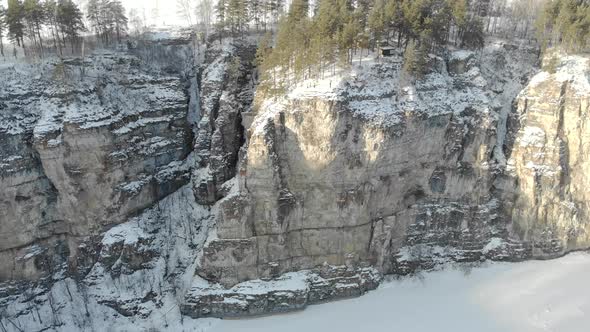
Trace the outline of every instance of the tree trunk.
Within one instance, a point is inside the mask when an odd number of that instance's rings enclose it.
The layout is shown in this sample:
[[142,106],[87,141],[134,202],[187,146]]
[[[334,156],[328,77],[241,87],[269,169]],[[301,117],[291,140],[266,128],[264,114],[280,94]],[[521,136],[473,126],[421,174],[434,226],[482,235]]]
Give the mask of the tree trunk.
[[[66,42],[65,35],[63,31],[61,31],[61,36],[60,38],[62,42],[64,47],[66,47]],[[58,34],[59,36],[59,33]]]
[[43,48],[44,48],[41,35],[40,34],[40,26],[37,26],[37,33],[39,40],[40,48],[41,58],[43,58]]
[[61,51],[61,48],[59,47],[58,46],[56,38],[55,29],[56,28],[54,22],[51,22],[51,31],[53,42],[56,52],[59,51],[60,56],[64,56],[63,55]]
[[363,53],[361,48],[361,51],[359,53],[359,66],[363,65],[362,64],[362,55]]

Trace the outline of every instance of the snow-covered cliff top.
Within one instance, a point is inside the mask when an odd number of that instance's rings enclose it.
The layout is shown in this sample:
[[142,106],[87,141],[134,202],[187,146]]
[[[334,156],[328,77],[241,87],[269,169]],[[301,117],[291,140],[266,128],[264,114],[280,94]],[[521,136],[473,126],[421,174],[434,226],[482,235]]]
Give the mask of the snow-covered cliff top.
[[103,51],[95,53],[83,61],[79,59],[66,59],[63,63],[55,58],[38,65],[16,64],[0,67],[0,76],[4,78],[0,85],[0,132],[14,135],[33,130],[36,138],[41,138],[48,133],[58,131],[67,123],[76,125],[85,129],[115,124],[128,116],[149,112],[165,113],[180,107],[186,107],[186,101],[181,80],[177,77],[166,75],[155,75],[140,69],[140,59],[125,53]]
[[356,54],[352,65],[346,68],[327,69],[323,78],[305,80],[290,88],[285,97],[264,101],[254,125],[255,130],[261,129],[266,120],[279,110],[283,110],[293,100],[319,99],[339,102],[356,115],[380,125],[390,126],[402,123],[410,116],[433,116],[453,113],[458,115],[465,111],[472,112],[488,112],[499,109],[513,99],[522,88],[534,68],[535,56],[533,51],[498,42],[490,44],[480,52],[460,50],[450,52],[444,59],[433,55],[428,56],[431,69],[422,79],[415,79],[402,71],[403,59],[400,50],[395,56],[379,58],[373,53],[361,57]]
[[[571,87],[575,89],[579,95],[586,95],[590,94],[590,59],[588,56],[559,54],[556,59],[555,68],[554,67],[555,73],[550,73],[547,71],[542,71],[533,77],[529,86],[531,88],[535,88],[541,84],[550,80],[550,79],[554,79],[559,82],[569,82]],[[545,68],[550,67],[548,63],[551,59],[551,54],[544,59],[545,64]]]

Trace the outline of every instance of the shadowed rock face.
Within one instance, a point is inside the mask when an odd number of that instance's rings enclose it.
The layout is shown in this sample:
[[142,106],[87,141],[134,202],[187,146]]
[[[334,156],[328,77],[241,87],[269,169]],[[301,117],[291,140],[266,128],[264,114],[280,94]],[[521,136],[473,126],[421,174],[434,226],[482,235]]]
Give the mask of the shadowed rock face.
[[[189,97],[187,91],[187,78],[195,72],[188,64],[192,63],[192,51],[187,39],[183,39],[184,47],[162,45],[155,42],[151,47],[160,52],[168,52],[186,60],[175,69],[160,70],[156,60],[151,60],[148,65],[139,57],[125,52],[97,53],[82,61],[76,59],[30,67],[22,65],[2,69],[5,82],[0,94],[0,195],[0,267],[0,280],[36,279],[52,272],[47,268],[58,269],[69,260],[74,264],[79,242],[85,237],[97,234],[150,206],[189,181],[189,170],[182,162],[191,151],[192,132],[189,120]],[[38,76],[31,79],[29,71],[34,71]]]
[[242,127],[242,114],[248,111],[252,102],[254,85],[253,75],[256,46],[243,42],[227,40],[220,44],[213,44],[206,52],[204,60],[200,93],[201,106],[199,127],[195,143],[195,149],[198,153],[198,162],[193,181],[196,199],[199,204],[211,205],[226,195],[221,186],[235,176],[238,159],[238,154],[244,142],[244,131]]

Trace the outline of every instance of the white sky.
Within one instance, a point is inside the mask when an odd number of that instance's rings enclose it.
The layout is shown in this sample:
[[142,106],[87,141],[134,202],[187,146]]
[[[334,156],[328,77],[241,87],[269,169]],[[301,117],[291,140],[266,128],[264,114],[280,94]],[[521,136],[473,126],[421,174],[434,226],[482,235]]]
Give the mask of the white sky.
[[[177,15],[177,9],[176,0],[120,0],[128,11],[133,8],[137,9],[142,17],[145,8],[145,16],[148,24],[165,25],[182,25],[186,24],[186,21]],[[160,15],[157,23],[153,18],[152,11],[157,7]],[[85,11],[85,5],[87,0],[73,0],[80,6],[83,11]],[[0,4],[7,5],[7,0],[0,0]]]
[[[181,25],[186,24],[186,21],[177,15],[177,7],[176,0],[121,0],[127,11],[133,8],[138,9],[138,10],[142,16],[144,8],[147,21],[151,24],[162,25]],[[159,13],[159,18],[158,22],[154,22],[152,13],[155,8],[157,8]]]

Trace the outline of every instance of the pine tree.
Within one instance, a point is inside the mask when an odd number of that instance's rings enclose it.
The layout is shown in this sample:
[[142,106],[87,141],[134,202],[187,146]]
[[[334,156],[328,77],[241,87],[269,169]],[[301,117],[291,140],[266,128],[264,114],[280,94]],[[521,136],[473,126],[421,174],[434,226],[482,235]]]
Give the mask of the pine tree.
[[375,46],[381,46],[377,45],[383,38],[385,34],[387,21],[385,14],[385,0],[376,0],[374,5],[369,14],[368,20],[368,24],[372,37]]
[[296,21],[300,21],[304,18],[308,17],[309,7],[309,0],[293,0],[291,4],[290,10],[288,16],[290,20]]
[[450,4],[452,16],[452,22],[454,25],[454,31],[453,30],[450,31],[451,35],[454,32],[454,39],[456,46],[459,36],[464,29],[467,21],[467,0],[450,0]]
[[267,4],[268,8],[267,10],[271,17],[271,23],[276,24],[279,22],[279,19],[284,10],[285,2],[285,0],[267,0]]
[[482,19],[478,17],[474,17],[466,22],[465,26],[462,33],[461,40],[461,47],[473,49],[479,49],[483,48],[485,41],[484,25]]
[[23,10],[24,18],[28,32],[27,33],[28,37],[34,41],[32,42],[40,48],[41,54],[43,54],[43,44],[41,34],[42,25],[45,20],[45,12],[43,7],[39,0],[25,0],[23,4]]
[[248,10],[246,0],[230,0],[227,7],[226,18],[233,34],[240,33],[244,31],[246,27],[248,20]]
[[403,66],[402,68],[404,72],[411,74],[413,73],[416,67],[417,55],[417,47],[416,42],[412,40],[413,41],[410,41],[405,49],[403,57]]
[[119,0],[114,0],[109,3],[107,10],[110,17],[110,29],[116,36],[118,42],[121,42],[121,36],[127,32],[128,26],[128,19],[125,14],[125,9],[122,4]]
[[21,0],[8,0],[8,7],[6,13],[6,22],[8,26],[8,36],[11,41],[19,46],[24,46],[24,9]]
[[70,42],[72,53],[74,52],[74,48],[79,42],[80,32],[86,31],[83,21],[83,14],[76,4],[71,0],[60,0],[58,4],[56,20],[59,25],[60,29]]
[[425,17],[424,13],[428,11],[427,4],[427,0],[417,0],[413,1],[407,1],[403,2],[402,12],[404,19],[404,26],[402,27],[406,39],[405,43],[407,44],[411,39],[416,40],[420,35],[425,25],[424,24]]
[[471,3],[472,10],[476,16],[483,17],[487,16],[489,12],[490,6],[490,0],[472,0]]
[[389,42],[390,34],[389,30],[397,31],[397,46],[400,47],[402,42],[402,40],[405,36],[409,34],[409,25],[408,21],[404,15],[404,2],[401,0],[388,0],[385,7],[384,17],[385,23],[387,41]]
[[225,30],[227,26],[226,18],[227,6],[227,0],[218,0],[215,9],[217,21],[217,28],[220,33],[220,36],[223,36]]
[[102,30],[101,13],[101,5],[100,0],[88,0],[86,11],[87,11],[87,17],[95,34],[98,36],[102,36],[103,32]]
[[123,34],[126,34],[128,27],[128,19],[125,13],[125,9],[119,0],[89,0],[87,6],[87,16],[96,35],[100,37],[103,42],[108,45],[110,41],[113,37],[116,37],[119,43]]
[[404,52],[403,61],[403,71],[407,73],[411,74],[418,78],[422,78],[426,70],[428,53],[427,50],[429,48],[428,43],[424,41],[421,43],[416,42],[415,40],[411,40],[406,48]]
[[427,23],[430,30],[430,35],[434,47],[441,47],[447,44],[451,28],[451,24],[453,20],[453,9],[448,1],[444,0],[440,0],[436,1],[432,1],[428,11],[430,11]]
[[58,6],[55,0],[47,0],[44,4],[44,8],[46,20],[46,24],[49,28],[51,32],[53,43],[55,50],[59,52],[60,56],[64,55],[63,54],[62,44],[59,37],[60,29],[57,19],[58,13]]
[[586,50],[590,44],[590,2],[585,0],[555,0],[546,3],[544,8],[536,23],[538,37],[542,42],[542,46],[563,46],[565,50],[577,52]]
[[314,18],[314,22],[315,26],[314,49],[316,53],[316,58],[318,59],[320,68],[319,73],[323,76],[326,67],[324,63],[334,62],[334,54],[333,50],[336,43],[335,36],[337,36],[339,25],[337,14],[334,10],[336,5],[334,0],[321,0],[319,5],[318,12]]
[[258,66],[261,66],[268,58],[272,51],[272,34],[268,31],[263,37],[260,42],[257,49],[256,56],[256,62]]
[[213,20],[212,19],[214,9],[212,0],[199,0],[196,7],[196,16],[198,19],[200,24],[204,27],[206,36],[208,34]]
[[260,27],[262,17],[261,17],[263,6],[261,2],[261,0],[249,0],[247,3],[248,8],[247,9],[250,14],[250,18],[254,23],[257,32],[259,29],[259,25]]

